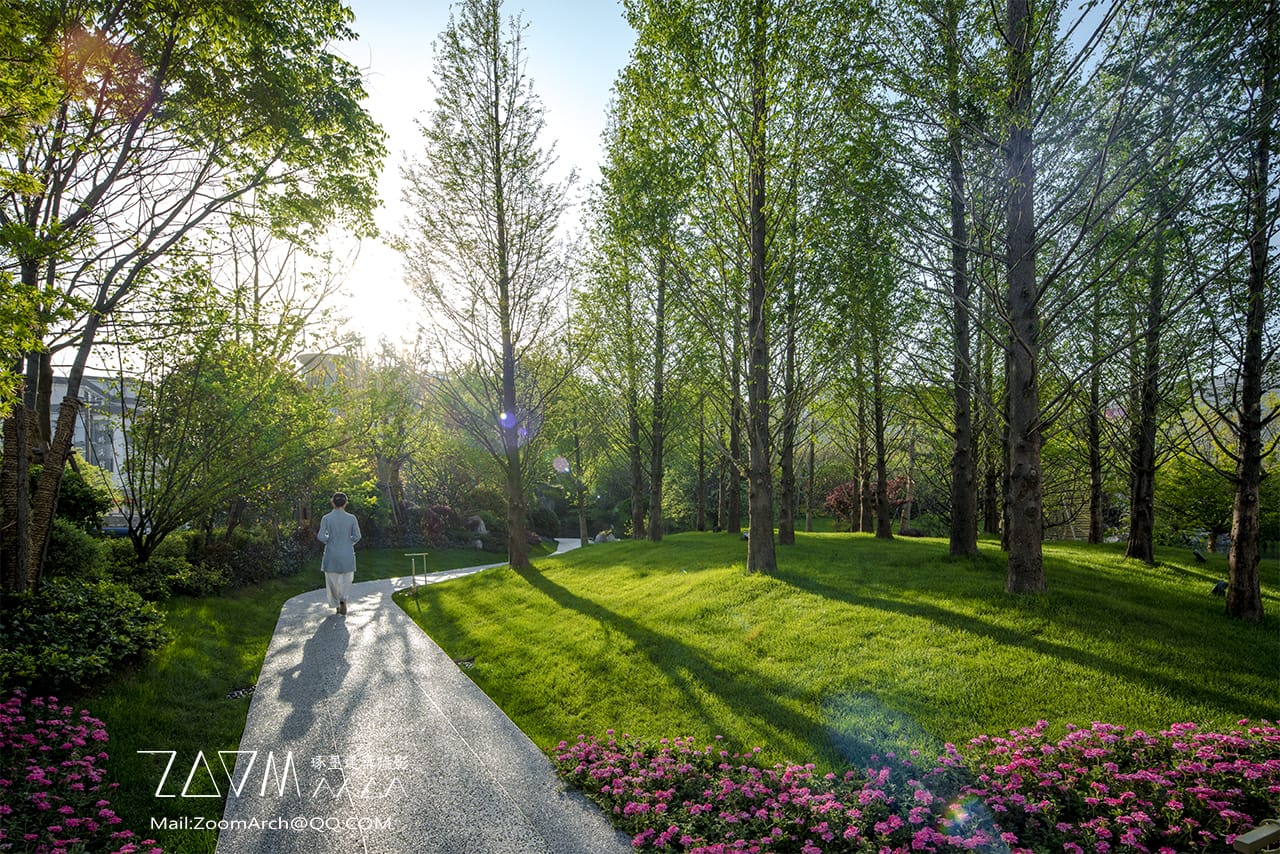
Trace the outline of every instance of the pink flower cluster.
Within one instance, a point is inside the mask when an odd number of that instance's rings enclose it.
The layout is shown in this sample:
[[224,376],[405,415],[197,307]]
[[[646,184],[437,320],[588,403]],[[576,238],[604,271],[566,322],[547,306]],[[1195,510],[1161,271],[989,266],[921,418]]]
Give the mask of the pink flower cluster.
[[71,706],[60,706],[55,697],[27,699],[20,691],[0,704],[0,850],[19,850],[43,854],[67,851],[109,851],[115,854],[162,854],[153,840],[138,840],[132,831],[117,828],[122,823],[101,793],[115,785],[103,783],[105,773],[98,763],[108,756],[98,748],[109,739],[102,723],[82,710],[76,716]]
[[880,854],[957,851],[1006,852],[1142,852],[1229,851],[1235,836],[1280,810],[1280,729],[1266,721],[1226,733],[1200,732],[1196,724],[1178,724],[1155,736],[1100,722],[1052,741],[1044,721],[1003,738],[980,736],[961,752],[952,745],[926,769],[890,754],[861,771],[817,776],[812,765],[763,767],[757,753],[731,754],[720,745],[697,747],[691,739],[664,739],[656,744],[610,731],[606,740],[581,735],[575,744],[561,742],[553,755],[560,775],[604,808],[632,838],[634,849],[721,854],[725,852],[876,852]]
[[1280,813],[1280,729],[1265,720],[1254,726],[1243,720],[1229,733],[1201,732],[1195,723],[1180,723],[1156,734],[1095,722],[1088,730],[1069,725],[1067,734],[1057,741],[1047,736],[1048,723],[1040,721],[1031,727],[1009,733],[1008,738],[983,736],[973,740],[963,756],[950,745],[942,765],[969,768],[976,777],[961,792],[981,798],[1003,824],[1016,827],[1021,842],[1035,849],[1069,852],[1143,852],[1230,851],[1235,836]]
[[893,761],[856,773],[816,775],[814,765],[762,767],[757,749],[749,754],[733,754],[717,745],[698,748],[691,739],[663,739],[657,746],[626,735],[617,740],[610,731],[607,741],[581,736],[573,746],[562,741],[553,755],[560,774],[609,812],[616,824],[632,835],[634,849],[685,851],[709,854],[736,852],[925,852],[992,850],[1001,844],[998,829],[980,813],[929,790],[909,761]]

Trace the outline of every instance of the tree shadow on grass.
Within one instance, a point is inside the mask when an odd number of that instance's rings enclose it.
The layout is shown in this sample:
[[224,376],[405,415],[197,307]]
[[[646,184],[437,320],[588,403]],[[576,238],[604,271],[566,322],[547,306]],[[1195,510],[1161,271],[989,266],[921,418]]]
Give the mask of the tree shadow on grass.
[[[1181,677],[1171,677],[1166,673],[1153,673],[1136,666],[1083,649],[1039,637],[1033,631],[1023,632],[918,600],[908,601],[888,596],[863,595],[846,588],[834,586],[810,575],[783,570],[775,574],[779,580],[813,595],[859,607],[890,612],[925,620],[953,629],[988,638],[1003,646],[1017,647],[1032,653],[1123,678],[1154,694],[1173,693],[1186,700],[1219,709],[1226,715],[1273,719],[1277,718],[1277,708],[1245,699],[1199,681],[1201,673],[1189,673]],[[1097,629],[1079,616],[1070,616],[1056,613],[1046,615],[1047,620],[1064,623],[1085,636]]]
[[[809,744],[817,744],[815,737],[822,728],[821,711],[816,705],[808,712],[799,711],[783,701],[799,699],[794,685],[763,677],[757,672],[733,672],[717,664],[689,645],[657,632],[594,601],[581,597],[547,578],[535,569],[516,570],[518,575],[562,608],[574,611],[599,622],[608,630],[620,631],[629,637],[650,662],[680,688],[684,697],[703,719],[709,732],[722,733],[726,728],[713,709],[698,699],[700,687],[732,705],[739,715],[757,720],[763,729],[782,730]],[[812,757],[787,757],[791,761],[807,761]],[[739,745],[744,750],[755,745]]]

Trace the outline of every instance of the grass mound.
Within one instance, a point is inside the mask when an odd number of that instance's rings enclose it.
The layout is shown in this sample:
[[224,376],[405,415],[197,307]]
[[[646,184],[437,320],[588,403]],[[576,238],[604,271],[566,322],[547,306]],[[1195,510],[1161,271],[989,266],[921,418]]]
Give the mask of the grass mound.
[[1116,548],[1049,543],[1044,550],[1050,593],[1031,597],[1003,593],[1004,557],[989,543],[975,560],[952,560],[940,540],[878,541],[866,535],[809,534],[779,553],[780,570],[772,576],[746,575],[743,544],[724,535],[685,533],[657,543],[621,541],[539,561],[532,571],[495,570],[398,597],[407,611],[453,658],[475,657],[468,674],[545,750],[575,736],[615,730],[647,738],[690,737],[703,744],[721,735],[737,751],[760,746],[764,762],[815,763],[820,772],[840,770],[891,751],[939,755],[945,745],[1046,721],[1051,734],[1100,721],[1157,731],[1183,720],[1226,731],[1242,719],[1280,718],[1280,599],[1276,596],[1277,567],[1264,567],[1264,601],[1271,616],[1261,626],[1228,620],[1210,589],[1226,572],[1221,556],[1199,566],[1188,552],[1169,550],[1155,567],[1125,560]]

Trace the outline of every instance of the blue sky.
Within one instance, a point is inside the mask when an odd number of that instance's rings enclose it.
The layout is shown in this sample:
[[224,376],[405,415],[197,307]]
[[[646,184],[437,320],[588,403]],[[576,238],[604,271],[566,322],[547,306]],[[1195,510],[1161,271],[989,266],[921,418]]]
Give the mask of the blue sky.
[[[580,186],[598,179],[599,140],[614,78],[628,58],[634,37],[616,0],[507,0],[503,8],[509,16],[523,11],[528,70],[547,113],[544,145],[555,141],[562,172],[577,168]],[[414,122],[432,105],[433,42],[447,24],[449,4],[438,0],[349,0],[356,17],[353,27],[360,40],[339,46],[340,52],[364,71],[369,98],[365,106],[388,133],[388,156],[380,184],[384,206],[378,216],[379,227],[387,231],[398,230],[403,216],[399,171],[407,156],[420,156],[423,148]],[[413,333],[408,319],[417,314],[417,305],[401,281],[400,256],[374,241],[366,241],[346,283],[352,299],[343,308],[372,349],[383,334],[394,341]]]

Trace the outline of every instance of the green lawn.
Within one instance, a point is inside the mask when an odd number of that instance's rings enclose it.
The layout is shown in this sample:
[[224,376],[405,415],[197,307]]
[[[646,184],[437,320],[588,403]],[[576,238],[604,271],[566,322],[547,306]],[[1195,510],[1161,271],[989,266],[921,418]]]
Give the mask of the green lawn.
[[[1003,594],[1003,559],[993,544],[975,561],[951,561],[941,540],[876,541],[867,535],[801,534],[798,546],[778,550],[782,570],[771,578],[744,574],[745,544],[724,534],[684,534],[659,543],[619,542],[537,560],[531,573],[500,569],[426,588],[408,610],[454,657],[477,656],[470,674],[541,747],[613,727],[649,737],[724,735],[735,747],[763,746],[770,761],[813,761],[830,768],[886,748],[936,749],[942,742],[1047,720],[1058,726],[1101,720],[1152,728],[1187,719],[1225,728],[1240,718],[1280,718],[1280,563],[1263,566],[1268,621],[1259,627],[1226,620],[1208,589],[1226,572],[1223,557],[1198,566],[1188,551],[1168,550],[1155,569],[1121,559],[1118,548],[1052,544],[1045,548],[1050,595],[1020,599]],[[109,798],[128,826],[178,852],[212,852],[216,833],[184,831],[151,833],[150,817],[221,813],[222,800],[156,799],[153,792],[164,759],[137,750],[176,750],[187,762],[198,751],[231,750],[239,744],[250,699],[227,700],[226,693],[255,682],[283,601],[322,583],[314,564],[299,575],[201,600],[179,596],[163,605],[173,637],[144,668],[77,702],[104,720],[110,734],[108,772],[123,784]],[[360,552],[359,580],[406,575],[405,549]],[[461,550],[432,553],[432,571],[489,561],[489,554]]]
[[1229,621],[1210,588],[1227,573],[1222,555],[1198,566],[1189,550],[1163,550],[1155,568],[1123,559],[1119,547],[1056,543],[1045,545],[1049,595],[1017,598],[1003,593],[1004,559],[993,543],[975,560],[951,560],[944,540],[878,541],[866,534],[800,534],[797,546],[778,549],[780,571],[772,577],[745,574],[745,544],[720,534],[683,534],[658,542],[618,542],[538,561],[534,572],[499,569],[418,591],[417,604],[406,609],[453,657],[476,656],[470,676],[542,747],[611,729],[651,738],[692,735],[701,742],[722,734],[734,748],[763,747],[768,761],[809,762],[830,770],[887,749],[937,751],[943,744],[1047,720],[1057,729],[1099,720],[1149,729],[1191,719],[1211,728],[1231,726],[1240,718],[1277,720],[1280,708],[1280,564],[1264,566],[1265,625]]
[[[217,750],[235,750],[242,736],[250,698],[226,699],[229,692],[255,684],[283,603],[293,596],[323,586],[316,559],[298,574],[207,598],[176,597],[162,605],[171,638],[143,668],[120,679],[101,692],[73,700],[103,720],[110,736],[108,769],[111,779],[122,783],[109,797],[125,825],[146,837],[156,838],[168,852],[213,852],[217,833],[190,831],[150,832],[150,818],[203,815],[214,820],[221,818],[223,799],[157,799],[154,791],[167,757],[137,754],[139,750],[178,750],[173,775],[185,774],[198,751],[205,751],[212,768],[217,768]],[[409,560],[403,553],[422,549],[359,550],[356,582],[409,575]],[[460,550],[431,550],[430,571],[501,561],[491,553]]]

